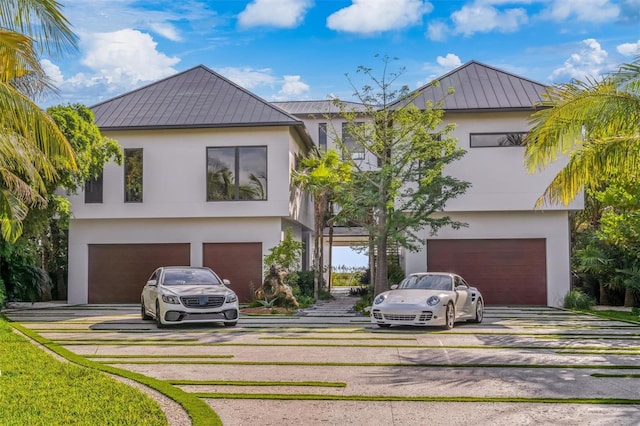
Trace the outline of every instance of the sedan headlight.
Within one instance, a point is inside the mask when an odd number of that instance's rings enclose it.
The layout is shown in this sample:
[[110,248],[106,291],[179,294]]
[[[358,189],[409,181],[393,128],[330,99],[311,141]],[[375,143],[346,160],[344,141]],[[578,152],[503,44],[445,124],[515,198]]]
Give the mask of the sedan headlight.
[[440,298],[437,296],[432,296],[427,299],[427,305],[432,306],[434,306],[440,303]]
[[374,300],[374,304],[379,305],[377,304],[381,304],[386,298],[386,295],[378,295]]
[[180,304],[179,297],[174,295],[162,295],[162,299],[165,303],[172,304]]
[[237,301],[237,295],[234,293],[229,293],[231,294],[227,294],[225,301],[227,303],[232,303]]

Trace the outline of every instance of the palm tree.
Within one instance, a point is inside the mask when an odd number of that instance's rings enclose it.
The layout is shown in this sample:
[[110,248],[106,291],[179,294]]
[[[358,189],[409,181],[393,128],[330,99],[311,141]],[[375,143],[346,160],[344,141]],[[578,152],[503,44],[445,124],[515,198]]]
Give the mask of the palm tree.
[[56,181],[56,167],[75,169],[75,162],[72,148],[53,120],[33,102],[36,96],[52,91],[53,87],[40,63],[40,54],[57,55],[74,50],[76,46],[76,37],[70,29],[68,21],[61,13],[59,4],[54,0],[1,0],[0,5],[0,156],[0,226],[3,239],[14,241],[21,234],[21,222],[30,206],[45,204],[45,183]]
[[547,203],[559,203],[568,204],[585,187],[595,188],[614,175],[635,174],[640,168],[640,56],[634,62],[622,65],[618,71],[599,80],[576,81],[551,88],[546,95],[547,99],[539,105],[540,109],[532,115],[533,127],[527,136],[525,156],[529,170],[542,169],[562,155],[568,155],[568,163],[557,175],[538,201],[538,206]]

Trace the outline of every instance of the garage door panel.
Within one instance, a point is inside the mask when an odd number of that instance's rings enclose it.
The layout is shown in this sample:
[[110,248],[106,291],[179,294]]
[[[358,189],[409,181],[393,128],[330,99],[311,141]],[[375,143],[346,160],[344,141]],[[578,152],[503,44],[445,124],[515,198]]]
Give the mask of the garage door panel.
[[480,239],[478,240],[428,240],[427,262],[429,271],[447,271],[456,273],[468,280],[470,284],[479,288],[482,292],[488,305],[547,305],[546,278],[546,243],[544,239]]
[[238,296],[239,300],[244,303],[249,302],[253,300],[253,291],[261,286],[263,265],[262,258],[262,243],[205,243],[203,246],[203,265],[213,269],[221,278],[225,278],[231,281],[231,287]]
[[160,266],[177,265],[190,265],[190,243],[168,243],[166,244],[91,244],[88,248],[89,267],[88,302],[97,304],[104,303],[139,303],[141,291],[152,272]]

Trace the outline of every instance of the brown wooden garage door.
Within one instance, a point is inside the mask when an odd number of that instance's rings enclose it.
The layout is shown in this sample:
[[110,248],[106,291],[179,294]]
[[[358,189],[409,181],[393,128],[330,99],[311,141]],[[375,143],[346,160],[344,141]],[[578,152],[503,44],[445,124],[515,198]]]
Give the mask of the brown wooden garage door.
[[427,263],[429,271],[445,271],[457,273],[483,293],[486,305],[547,305],[546,276],[546,251],[544,239],[481,239],[477,240],[427,240]]
[[230,279],[231,287],[239,297],[240,302],[249,302],[253,300],[252,288],[256,289],[261,286],[263,262],[262,261],[262,243],[205,243],[203,246],[203,265],[212,269],[222,278]]
[[141,292],[147,280],[154,270],[160,266],[183,265],[190,265],[190,246],[187,242],[178,244],[107,244],[89,245],[89,270],[88,303],[139,303]]

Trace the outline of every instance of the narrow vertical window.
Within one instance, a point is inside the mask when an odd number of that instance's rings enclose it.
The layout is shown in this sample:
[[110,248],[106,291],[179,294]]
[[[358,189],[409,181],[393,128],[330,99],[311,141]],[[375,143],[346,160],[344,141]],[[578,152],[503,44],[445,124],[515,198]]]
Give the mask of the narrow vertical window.
[[125,202],[143,202],[143,151],[140,147],[136,149],[125,149],[124,152],[125,156],[124,160],[125,188]]
[[85,203],[103,203],[103,177],[102,172],[100,175],[85,182],[84,195],[84,199]]
[[320,150],[325,151],[327,150],[327,123],[319,123],[318,145]]
[[364,159],[365,153],[363,147],[356,142],[356,138],[364,125],[364,123],[360,122],[354,123],[342,123],[342,141],[345,147],[350,154],[353,160],[359,160]]

